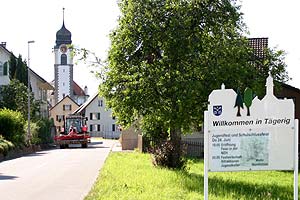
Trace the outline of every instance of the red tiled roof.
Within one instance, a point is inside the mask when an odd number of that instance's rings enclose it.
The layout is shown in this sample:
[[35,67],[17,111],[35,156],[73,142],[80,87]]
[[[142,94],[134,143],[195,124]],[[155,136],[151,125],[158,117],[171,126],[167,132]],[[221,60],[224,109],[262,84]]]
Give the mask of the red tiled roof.
[[86,96],[86,95],[83,89],[74,81],[73,82],[73,91],[74,95],[81,96]]
[[[89,95],[85,94],[84,90],[73,80],[73,94],[79,96],[87,96]],[[54,84],[55,80],[54,80],[49,84],[52,84],[54,87],[55,82]]]

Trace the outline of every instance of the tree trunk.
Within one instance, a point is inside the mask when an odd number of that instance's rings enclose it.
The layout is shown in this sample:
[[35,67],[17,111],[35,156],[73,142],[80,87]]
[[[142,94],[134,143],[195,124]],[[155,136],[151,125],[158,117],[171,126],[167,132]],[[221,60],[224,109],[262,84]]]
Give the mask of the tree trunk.
[[180,129],[177,129],[173,127],[171,127],[170,130],[170,135],[171,143],[173,144],[174,150],[170,159],[172,160],[172,168],[180,168],[182,166],[181,157],[181,133]]
[[247,116],[250,116],[250,107],[247,107]]
[[237,116],[241,116],[240,111],[240,106],[236,106],[238,107]]

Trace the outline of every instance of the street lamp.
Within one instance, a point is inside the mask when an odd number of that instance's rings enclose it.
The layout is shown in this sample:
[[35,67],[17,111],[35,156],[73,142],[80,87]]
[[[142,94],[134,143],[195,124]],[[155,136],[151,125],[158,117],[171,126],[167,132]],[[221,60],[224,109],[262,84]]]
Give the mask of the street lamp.
[[31,139],[30,126],[30,77],[29,73],[30,69],[30,44],[35,42],[32,40],[30,41],[28,41],[28,63],[27,70],[28,68],[27,75],[28,82],[27,87],[28,103],[28,131],[27,135],[29,138],[30,139]]

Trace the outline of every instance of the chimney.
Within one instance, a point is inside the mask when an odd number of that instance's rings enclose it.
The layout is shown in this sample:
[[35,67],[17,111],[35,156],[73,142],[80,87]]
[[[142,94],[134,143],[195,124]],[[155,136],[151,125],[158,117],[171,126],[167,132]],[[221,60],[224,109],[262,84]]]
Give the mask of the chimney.
[[88,87],[86,85],[84,88],[84,92],[87,97],[88,95]]
[[1,44],[0,45],[5,48],[6,48],[6,42],[1,42]]

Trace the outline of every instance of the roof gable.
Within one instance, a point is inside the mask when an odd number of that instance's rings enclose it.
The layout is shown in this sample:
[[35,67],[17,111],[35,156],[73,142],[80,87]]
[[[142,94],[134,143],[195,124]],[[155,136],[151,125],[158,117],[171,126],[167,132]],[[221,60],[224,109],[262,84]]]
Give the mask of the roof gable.
[[0,49],[8,55],[10,56],[13,55],[11,51],[10,53],[10,51],[6,49],[5,45],[1,44],[0,45]]
[[95,94],[88,99],[88,101],[87,101],[83,104],[76,110],[75,109],[74,114],[79,113],[81,113],[85,108],[86,110],[86,106],[87,107],[100,95],[97,93]]
[[40,84],[44,86],[42,87],[48,90],[54,90],[54,87],[39,75],[30,68],[29,67],[31,74],[32,72],[32,76],[33,75],[42,83]]
[[65,101],[69,100],[78,106],[79,106],[73,99],[68,96],[66,96],[62,99],[55,105],[50,109],[50,111],[57,107],[58,106],[63,103],[65,103]]

